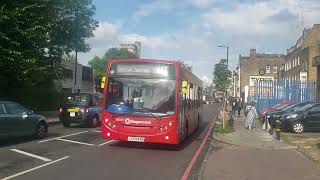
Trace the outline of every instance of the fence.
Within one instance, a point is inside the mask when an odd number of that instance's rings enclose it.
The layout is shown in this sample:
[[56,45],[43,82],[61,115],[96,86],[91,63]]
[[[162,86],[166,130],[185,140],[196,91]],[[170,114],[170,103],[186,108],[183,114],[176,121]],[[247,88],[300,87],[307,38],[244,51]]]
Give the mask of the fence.
[[286,80],[282,81],[270,81],[258,82],[253,85],[249,87],[249,102],[254,101],[256,102],[257,111],[261,111],[262,109],[269,108],[284,101],[303,102],[312,101],[316,101],[316,89],[317,85],[313,80],[312,82],[308,81],[295,81]]

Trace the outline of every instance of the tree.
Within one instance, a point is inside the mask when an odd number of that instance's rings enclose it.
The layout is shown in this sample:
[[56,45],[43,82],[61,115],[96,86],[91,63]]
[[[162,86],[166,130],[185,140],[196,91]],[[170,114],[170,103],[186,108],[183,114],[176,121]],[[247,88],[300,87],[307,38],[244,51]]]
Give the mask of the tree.
[[97,21],[93,20],[94,11],[94,7],[91,0],[29,0],[25,1],[15,0],[5,0],[0,2],[0,70],[0,80],[1,90],[0,95],[5,97],[22,96],[21,90],[31,87],[44,87],[53,88],[55,80],[61,77],[61,69],[60,65],[63,54],[68,54],[76,49],[81,52],[85,52],[89,50],[89,46],[85,43],[85,39],[93,36],[93,31],[97,26]]
[[217,64],[215,64],[214,69],[213,75],[214,77],[213,82],[215,85],[215,89],[218,91],[224,92],[224,96],[222,106],[222,119],[223,129],[225,126],[224,114],[225,108],[225,102],[227,98],[227,89],[230,87],[231,83],[231,78],[232,74],[231,71],[229,71],[225,61],[223,60],[222,60]]
[[69,54],[63,54],[62,59],[63,61],[68,62],[75,62],[75,55],[71,53]]
[[100,58],[97,56],[90,60],[88,64],[94,69],[94,77],[96,84],[99,84],[101,82],[101,78],[105,75],[107,62],[112,59],[133,59],[138,57],[133,53],[123,48],[120,49],[116,48],[109,48],[102,58]]

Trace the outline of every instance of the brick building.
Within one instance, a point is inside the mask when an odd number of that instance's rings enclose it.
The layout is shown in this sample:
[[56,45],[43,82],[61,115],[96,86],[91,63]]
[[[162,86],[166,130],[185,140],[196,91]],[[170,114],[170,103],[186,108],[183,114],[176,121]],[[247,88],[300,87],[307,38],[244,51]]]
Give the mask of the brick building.
[[250,49],[250,56],[243,56],[239,55],[239,68],[238,72],[239,80],[238,87],[234,88],[239,92],[235,93],[239,95],[246,103],[249,94],[251,90],[250,91],[250,86],[254,86],[257,81],[271,81],[279,79],[280,73],[278,73],[280,67],[284,61],[284,54],[274,54],[256,53],[256,49]]
[[285,58],[284,62],[281,68],[281,80],[289,80],[312,81],[317,81],[317,68],[313,58],[320,55],[319,45],[320,43],[320,24],[316,24],[312,27],[304,30],[302,35],[297,41],[295,45],[287,49],[287,54]]

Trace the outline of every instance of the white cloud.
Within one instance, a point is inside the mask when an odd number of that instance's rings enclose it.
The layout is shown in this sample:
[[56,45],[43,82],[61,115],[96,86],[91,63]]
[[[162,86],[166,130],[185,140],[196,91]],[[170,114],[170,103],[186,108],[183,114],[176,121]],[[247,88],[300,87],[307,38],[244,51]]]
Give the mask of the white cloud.
[[302,29],[298,28],[301,23],[301,15],[302,9],[307,10],[313,10],[309,14],[305,16],[306,25],[309,25],[313,23],[317,23],[320,14],[316,9],[317,5],[319,8],[319,1],[312,0],[300,2],[299,0],[273,0],[269,1],[258,1],[254,3],[240,3],[238,2],[234,3],[232,9],[220,8],[214,8],[210,11],[203,14],[203,25],[208,28],[219,28],[220,30],[224,30],[230,33],[238,35],[256,35],[260,36],[273,35],[280,36],[292,33],[293,32],[297,32]]

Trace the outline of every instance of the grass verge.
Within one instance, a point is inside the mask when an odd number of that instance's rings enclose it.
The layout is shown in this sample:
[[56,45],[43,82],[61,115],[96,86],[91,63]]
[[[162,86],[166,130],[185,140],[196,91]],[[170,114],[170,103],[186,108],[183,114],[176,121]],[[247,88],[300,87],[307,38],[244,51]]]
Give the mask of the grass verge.
[[217,124],[214,131],[216,134],[223,134],[230,133],[234,132],[234,129],[232,127],[228,126],[227,126],[224,128],[222,128],[222,125],[218,124]]

